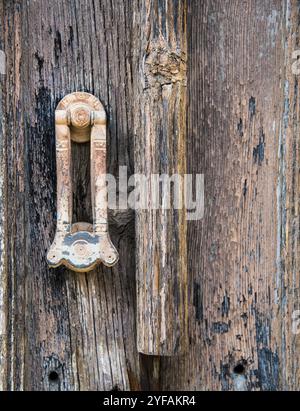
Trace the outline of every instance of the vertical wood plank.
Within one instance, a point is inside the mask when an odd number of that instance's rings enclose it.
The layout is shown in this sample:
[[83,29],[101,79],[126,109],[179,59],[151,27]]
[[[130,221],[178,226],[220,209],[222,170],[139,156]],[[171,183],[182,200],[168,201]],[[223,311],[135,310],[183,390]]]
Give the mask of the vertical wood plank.
[[188,263],[192,284],[191,298],[193,303],[190,326],[190,353],[179,362],[172,359],[161,361],[162,388],[166,389],[243,390],[274,390],[299,388],[299,337],[292,332],[292,312],[299,309],[299,219],[298,211],[299,195],[299,118],[298,77],[292,74],[292,51],[299,48],[299,6],[297,1],[211,1],[195,2],[190,0],[188,11],[188,91],[188,171],[205,173],[205,215],[202,221],[188,223]]
[[[174,355],[186,349],[187,335],[187,282],[186,249],[186,221],[184,209],[175,209],[173,197],[171,195],[171,208],[163,209],[167,202],[167,188],[163,185],[159,208],[154,209],[151,203],[155,195],[151,179],[152,174],[170,176],[177,174],[183,179],[186,167],[185,152],[186,116],[186,2],[174,0],[146,0],[141,2],[139,29],[139,44],[137,44],[139,81],[137,92],[135,136],[135,172],[147,177],[146,203],[140,203],[136,212],[137,282],[137,324],[138,350],[144,354],[159,355]],[[178,190],[183,195],[183,183]]]
[[300,54],[300,30],[299,17],[300,9],[299,2],[293,0],[284,2],[285,9],[284,36],[282,41],[284,45],[284,56],[285,74],[282,87],[283,91],[281,125],[278,144],[278,161],[277,202],[277,260],[275,305],[273,308],[274,324],[273,328],[278,348],[278,355],[279,359],[278,372],[280,380],[280,390],[299,390],[300,378],[299,366],[300,362],[300,339],[299,335],[300,301],[299,218],[299,194],[300,190],[299,177],[299,129],[300,114],[299,91],[299,80],[300,72],[297,58]]
[[[152,268],[158,267],[163,259],[150,253],[151,233],[142,223],[150,223],[144,213],[137,213],[137,232],[134,231],[134,214],[129,209],[110,213],[110,232],[120,254],[120,264],[114,269],[100,268],[89,274],[77,275],[65,269],[49,270],[46,264],[46,253],[55,231],[55,187],[54,110],[61,97],[74,90],[89,91],[100,97],[105,106],[109,121],[109,151],[108,170],[117,175],[119,165],[127,165],[129,175],[134,171],[133,140],[137,142],[135,156],[138,172],[152,170],[174,172],[178,164],[184,168],[183,159],[170,158],[169,169],[163,161],[167,143],[182,147],[183,142],[173,136],[184,136],[183,112],[179,103],[184,101],[184,82],[176,76],[185,71],[186,60],[184,38],[171,28],[183,21],[183,1],[57,1],[45,2],[41,0],[24,2],[0,2],[0,48],[6,51],[7,63],[6,77],[0,75],[0,167],[0,270],[0,388],[19,390],[88,390],[153,388],[158,389],[252,390],[299,389],[299,336],[294,330],[293,313],[299,310],[299,76],[292,73],[293,51],[299,48],[299,6],[296,0],[274,0],[243,2],[239,0],[188,0],[188,68],[187,172],[205,174],[205,215],[203,221],[188,223],[187,270],[190,281],[189,350],[186,355],[172,358],[141,357],[142,369],[136,343],[135,235],[138,242],[138,268],[142,274],[144,260]],[[88,220],[91,214],[89,180],[88,147],[73,146],[74,172],[79,182],[74,194],[74,219]],[[148,328],[138,316],[140,345],[145,352],[167,354],[174,349],[172,330],[169,345],[160,346],[160,331],[149,339],[142,331],[152,332],[160,317],[160,311]],[[165,243],[170,253],[180,258],[171,262],[174,270],[186,260],[184,248],[175,252],[169,236]],[[174,126],[164,110],[159,110],[163,101],[174,116]],[[170,56],[175,58],[175,73],[170,74]],[[149,287],[148,297],[155,290],[159,307],[159,288]],[[142,78],[147,80],[142,88],[137,87],[142,66]],[[161,41],[163,64],[156,63]],[[146,251],[153,260],[145,260],[140,251]],[[155,128],[153,133],[147,133],[150,122]],[[175,236],[178,247],[183,245],[180,238]],[[144,54],[147,65],[139,65]],[[153,155],[144,156],[146,148]]]
[[[2,280],[7,288],[6,335],[7,388],[17,390],[86,390],[137,389],[139,385],[139,360],[136,344],[135,321],[135,280],[134,215],[129,209],[111,213],[109,219],[111,237],[120,254],[120,262],[112,269],[101,267],[87,274],[77,274],[63,268],[48,269],[45,256],[55,232],[56,210],[56,187],[54,111],[59,100],[69,92],[81,90],[90,92],[102,100],[108,116],[108,170],[118,176],[118,165],[127,165],[129,175],[133,167],[133,84],[131,68],[131,39],[132,13],[129,2],[67,0],[46,2],[38,0],[25,2],[13,1],[4,3],[5,45],[8,56],[8,69],[5,86],[6,106],[5,138],[7,142],[8,198],[7,232],[8,250],[7,279]],[[87,147],[74,147],[73,152],[74,171],[80,186],[75,188],[74,205],[74,218],[91,218],[88,155]]]
[[[4,138],[5,116],[4,85],[5,83],[5,67],[0,67],[4,70],[0,70],[0,390],[2,391],[6,389],[7,385],[7,360],[6,351],[7,347],[6,328],[7,315],[6,317],[7,289],[6,260],[7,248],[6,250],[7,233],[5,224],[7,215],[6,210],[6,169],[5,165],[6,159],[5,152],[6,148]],[[4,33],[3,20],[0,20],[0,50],[5,56],[4,43]],[[3,16],[3,10],[4,6],[3,1],[0,1],[0,16]]]

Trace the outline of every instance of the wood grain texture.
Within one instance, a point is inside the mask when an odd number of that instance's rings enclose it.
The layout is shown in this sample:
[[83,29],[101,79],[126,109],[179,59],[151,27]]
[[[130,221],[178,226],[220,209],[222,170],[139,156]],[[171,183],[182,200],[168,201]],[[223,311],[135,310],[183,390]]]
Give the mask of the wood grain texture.
[[298,77],[292,74],[292,51],[299,48],[299,6],[297,1],[206,1],[196,2],[188,2],[188,103],[187,162],[189,172],[205,173],[205,215],[203,220],[188,225],[188,272],[192,279],[191,296],[193,307],[190,317],[190,353],[179,362],[171,359],[161,361],[161,386],[165,389],[242,390],[268,390],[299,389],[299,336],[292,334],[292,311],[299,308],[299,124]]
[[[5,86],[5,135],[7,159],[7,233],[8,249],[7,278],[3,277],[2,284],[7,290],[5,302],[1,302],[7,325],[4,333],[1,318],[1,334],[5,334],[6,355],[1,365],[2,386],[10,390],[84,390],[137,389],[139,385],[139,359],[136,347],[135,310],[134,215],[128,210],[111,213],[109,224],[112,240],[120,254],[120,262],[112,269],[101,267],[88,274],[79,274],[63,269],[48,269],[46,259],[46,251],[54,238],[56,214],[56,187],[54,111],[59,100],[68,93],[78,90],[90,92],[101,99],[108,116],[108,171],[117,173],[119,165],[127,165],[130,173],[133,166],[133,142],[132,115],[133,99],[131,69],[131,10],[127,1],[39,1],[13,1],[5,2],[2,18],[4,22],[4,44],[7,54],[7,72]],[[89,159],[86,148],[75,147],[73,151],[78,185],[75,190],[74,217],[86,214],[84,221],[91,219],[89,176]]]
[[[109,220],[112,239],[120,254],[120,262],[115,269],[100,268],[87,275],[78,275],[65,269],[49,270],[46,263],[46,251],[55,233],[55,181],[54,110],[60,98],[71,91],[85,90],[101,98],[108,114],[108,170],[117,175],[119,165],[127,165],[129,176],[134,170],[133,140],[146,135],[135,134],[146,120],[133,118],[146,94],[152,106],[162,101],[159,86],[139,91],[141,49],[145,50],[145,33],[139,23],[144,20],[154,23],[153,16],[144,14],[151,3],[147,0],[89,0],[0,1],[0,45],[7,54],[7,75],[0,78],[0,149],[4,149],[0,182],[2,214],[0,240],[1,259],[0,284],[0,389],[64,390],[127,389],[273,390],[299,390],[299,336],[292,331],[292,313],[300,308],[299,271],[299,76],[292,73],[293,51],[299,49],[299,5],[297,0],[187,0],[187,71],[188,89],[187,112],[187,172],[205,174],[205,215],[202,221],[188,223],[187,268],[189,282],[189,349],[185,356],[170,358],[139,355],[136,344],[135,234],[138,242],[142,231],[134,232],[134,215],[132,211],[110,212]],[[78,161],[74,163],[73,173],[78,183],[74,189],[73,220],[91,222],[89,147],[73,144],[72,154]],[[158,18],[156,26],[168,27]],[[155,102],[150,91],[158,93]],[[163,12],[156,7],[154,16]],[[169,1],[164,4],[183,4]]]
[[[183,179],[186,167],[185,151],[186,121],[186,1],[149,0],[143,2],[139,12],[140,20],[138,27],[140,31],[135,51],[138,55],[139,80],[136,99],[138,103],[136,113],[135,136],[135,172],[147,177],[147,202],[136,211],[136,234],[137,310],[137,328],[138,350],[144,354],[159,355],[173,355],[185,350],[187,343],[187,281],[186,246],[186,226],[185,209],[175,209],[172,195],[169,209],[162,209],[167,203],[168,186],[171,194],[171,184],[161,185],[161,196],[158,201],[159,207],[153,210],[150,199],[155,197],[155,190],[150,177],[154,175],[170,177],[176,173]],[[180,196],[183,192],[183,184],[180,189]]]
[[[5,81],[5,74],[1,72],[0,77],[0,388],[1,392],[5,388],[6,374],[6,360],[7,356],[6,351],[6,345],[7,337],[6,333],[7,319],[5,315],[6,306],[7,286],[6,263],[7,253],[6,242],[7,242],[6,219],[6,186],[7,182],[6,173],[6,158],[5,153],[6,149],[4,137],[5,121],[4,93]],[[0,50],[4,52],[4,28],[2,19],[0,19]],[[3,2],[0,0],[0,15],[3,16]]]

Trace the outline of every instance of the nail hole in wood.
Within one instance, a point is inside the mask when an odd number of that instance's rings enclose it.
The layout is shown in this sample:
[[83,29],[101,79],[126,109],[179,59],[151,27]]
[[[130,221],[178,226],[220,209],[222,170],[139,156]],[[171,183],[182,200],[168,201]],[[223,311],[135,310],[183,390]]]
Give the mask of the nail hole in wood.
[[243,363],[238,363],[234,368],[234,370],[233,370],[235,374],[239,374],[240,375],[245,373],[245,367]]
[[111,391],[121,391],[121,390],[118,385],[116,385],[112,387]]
[[55,382],[59,379],[58,373],[56,371],[52,371],[48,374],[50,375],[48,376],[50,381]]

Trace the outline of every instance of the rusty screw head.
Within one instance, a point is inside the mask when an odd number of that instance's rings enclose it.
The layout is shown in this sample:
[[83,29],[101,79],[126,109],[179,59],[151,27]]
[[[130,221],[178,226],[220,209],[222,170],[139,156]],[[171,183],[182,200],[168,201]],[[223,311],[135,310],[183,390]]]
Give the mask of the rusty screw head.
[[71,110],[71,123],[73,127],[80,128],[85,128],[89,126],[91,117],[89,108],[82,105],[75,107]]

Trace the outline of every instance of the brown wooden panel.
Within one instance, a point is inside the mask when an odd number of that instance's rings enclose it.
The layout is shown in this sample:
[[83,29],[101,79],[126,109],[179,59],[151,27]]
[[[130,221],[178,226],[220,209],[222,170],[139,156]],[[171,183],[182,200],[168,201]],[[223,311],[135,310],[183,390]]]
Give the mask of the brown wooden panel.
[[[127,1],[56,1],[46,2],[42,0],[25,2],[11,1],[4,4],[5,47],[8,59],[5,89],[5,131],[8,171],[7,220],[8,243],[7,290],[5,309],[7,321],[6,340],[7,352],[6,363],[1,366],[7,370],[4,386],[9,389],[92,390],[138,388],[138,358],[135,339],[135,310],[134,214],[129,211],[111,214],[110,229],[113,241],[120,253],[120,262],[112,269],[101,267],[88,274],[77,274],[62,268],[49,270],[46,263],[46,252],[54,236],[56,213],[56,187],[54,113],[57,103],[64,95],[77,90],[88,91],[100,98],[106,109],[109,124],[108,133],[109,146],[108,171],[117,174],[119,165],[127,165],[130,173],[133,166],[133,146],[132,114],[133,98],[131,70],[131,28],[132,12]],[[90,219],[89,159],[85,147],[74,147],[73,157],[78,183],[74,198],[74,217]]]
[[[137,27],[149,5],[156,6],[158,1],[63,0],[65,1],[0,1],[0,49],[5,49],[7,58],[6,76],[0,75],[0,150],[4,151],[0,165],[1,228],[0,235],[0,389],[71,390],[159,388],[163,389],[252,390],[299,389],[299,336],[292,331],[292,313],[299,308],[299,106],[298,75],[292,74],[293,52],[299,48],[299,8],[297,0],[217,0],[187,0],[188,70],[187,168],[189,173],[205,173],[205,215],[202,221],[188,223],[188,277],[190,282],[189,353],[184,357],[164,358],[139,357],[136,346],[135,247],[134,214],[131,210],[110,213],[110,233],[120,255],[120,263],[113,269],[100,268],[87,275],[76,274],[64,269],[49,270],[46,263],[46,252],[54,236],[56,204],[55,189],[54,111],[59,99],[74,90],[85,90],[98,96],[105,106],[109,122],[108,134],[109,146],[108,170],[117,175],[119,165],[128,165],[128,175],[134,172],[133,144],[139,125],[134,115],[138,110],[136,95],[140,72],[138,55],[150,27]],[[91,220],[88,147],[73,146],[74,168],[78,181],[74,196],[74,219]]]
[[[136,251],[137,307],[137,318],[138,350],[143,353],[154,355],[175,355],[187,349],[187,315],[188,311],[187,288],[186,214],[184,208],[175,209],[175,205],[183,191],[183,177],[186,171],[185,145],[186,129],[186,2],[174,0],[146,0],[139,14],[140,19],[137,29],[139,40],[135,43],[138,47],[134,50],[138,58],[136,107],[135,142],[135,172],[147,177],[147,187],[148,193],[147,204],[140,204],[142,209],[136,211]],[[169,180],[160,186],[161,196],[153,183],[154,174],[158,177],[166,176],[173,179],[173,187]],[[157,209],[151,208],[151,202],[157,196],[158,200]],[[172,186],[174,191],[168,200],[168,188],[172,192]],[[180,193],[175,199],[176,189]],[[164,208],[169,202],[169,209]]]
[[[6,374],[5,370],[6,360],[6,323],[7,319],[5,313],[7,285],[6,266],[6,242],[7,240],[5,212],[6,194],[6,178],[5,153],[6,149],[4,139],[4,130],[5,126],[4,115],[5,110],[4,103],[4,92],[5,70],[0,70],[0,390],[4,389],[6,385]],[[0,49],[2,53],[4,50],[4,29],[2,20],[0,20]],[[3,2],[0,0],[0,15],[3,15]]]
[[188,225],[188,271],[192,281],[191,298],[193,302],[190,321],[190,353],[185,359],[161,361],[162,387],[213,390],[272,390],[299,387],[299,337],[292,334],[292,312],[299,304],[299,219],[298,215],[299,189],[298,167],[299,161],[299,115],[298,78],[292,74],[292,51],[299,48],[299,9],[296,1],[210,1],[190,1],[188,8],[188,108],[187,157],[188,171],[205,173],[205,215],[202,221]]

